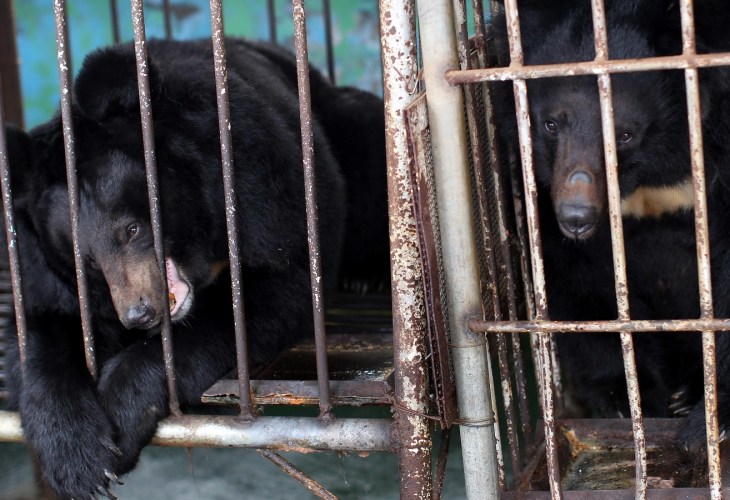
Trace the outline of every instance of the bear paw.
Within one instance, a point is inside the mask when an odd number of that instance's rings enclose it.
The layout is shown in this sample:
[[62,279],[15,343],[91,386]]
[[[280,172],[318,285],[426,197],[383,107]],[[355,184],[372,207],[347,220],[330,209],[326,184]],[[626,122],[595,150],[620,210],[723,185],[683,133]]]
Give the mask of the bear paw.
[[163,368],[153,363],[145,363],[142,357],[131,351],[124,351],[113,358],[104,366],[98,384],[98,390],[103,407],[116,429],[116,444],[120,453],[115,472],[123,474],[135,467],[141,451],[151,440],[156,430],[158,422],[168,414],[166,385]]
[[[102,495],[115,498],[109,489],[112,483],[121,484],[114,472],[121,453],[112,439],[112,427],[106,416],[99,412],[89,414],[80,409],[73,419],[45,429],[35,429],[31,426],[25,426],[28,440],[39,459],[44,479],[59,498],[90,499]],[[63,430],[59,432],[48,432],[50,428]]]

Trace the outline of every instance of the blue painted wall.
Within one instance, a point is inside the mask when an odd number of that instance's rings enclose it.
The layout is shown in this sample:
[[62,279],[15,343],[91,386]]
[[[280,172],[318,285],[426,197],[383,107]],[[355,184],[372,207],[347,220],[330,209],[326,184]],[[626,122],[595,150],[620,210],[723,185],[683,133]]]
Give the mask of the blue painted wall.
[[[21,63],[21,84],[26,126],[30,128],[48,119],[57,109],[59,98],[54,19],[52,5],[49,0],[14,0],[15,7],[19,55]],[[377,0],[331,1],[337,83],[356,86],[380,94],[382,86],[380,64],[380,51]],[[95,48],[113,43],[111,2],[104,0],[67,0],[67,12],[73,71],[78,70],[85,55]],[[224,15],[226,34],[258,39],[270,39],[266,0],[224,1]],[[208,0],[171,0],[172,12],[172,34],[175,39],[191,39],[210,37],[210,13]],[[307,21],[310,61],[325,71],[326,65],[322,5],[321,1],[307,1]],[[293,34],[292,9],[290,0],[276,0],[276,26],[278,43],[293,49]],[[144,1],[147,37],[164,37],[164,19],[160,0]],[[129,1],[118,0],[118,11],[122,41],[132,40],[132,27]]]

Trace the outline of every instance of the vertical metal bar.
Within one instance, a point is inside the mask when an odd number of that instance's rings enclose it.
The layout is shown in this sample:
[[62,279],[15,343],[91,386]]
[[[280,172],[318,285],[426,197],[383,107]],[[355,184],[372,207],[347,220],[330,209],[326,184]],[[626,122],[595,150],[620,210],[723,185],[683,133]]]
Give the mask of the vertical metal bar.
[[228,89],[223,17],[221,0],[210,0],[212,41],[215,77],[223,178],[226,213],[226,223],[228,240],[236,347],[240,414],[243,420],[253,420],[245,317],[240,254],[238,235],[234,169]]
[[[166,265],[163,243],[163,234],[162,221],[159,202],[159,193],[152,113],[152,104],[149,83],[149,72],[145,32],[143,0],[131,0],[131,11],[134,33],[134,42],[136,61],[142,132],[149,203],[150,203],[150,217],[153,234],[153,241],[163,287],[164,298],[168,296]],[[170,317],[169,308],[163,308],[161,331],[164,361],[169,395],[169,405],[171,414],[177,416],[181,415],[177,391]]]
[[448,85],[444,77],[445,70],[459,68],[452,3],[442,0],[425,0],[418,3],[418,14],[425,86],[427,90],[429,123],[432,141],[432,151],[447,293],[450,329],[452,344],[457,347],[452,352],[457,385],[459,416],[473,425],[460,426],[467,494],[469,498],[492,498],[498,495],[499,485],[495,437],[493,426],[494,417],[488,381],[486,339],[469,331],[466,323],[469,318],[481,314],[481,306],[468,158],[467,152],[463,93],[461,87]]
[[418,81],[417,50],[414,2],[407,0],[380,0],[379,4],[386,127],[386,151],[388,175],[388,191],[391,277],[395,381],[394,391],[397,404],[408,412],[395,412],[395,434],[399,441],[400,497],[406,499],[430,499],[432,495],[431,453],[432,443],[429,423],[425,417],[429,407],[429,398],[425,342],[427,321],[416,225],[411,197],[412,190],[404,116],[404,110],[413,100]]
[[[709,319],[714,316],[710,262],[710,252],[707,212],[706,184],[701,125],[702,120],[700,105],[698,74],[697,69],[685,69],[685,81],[687,101],[694,201],[695,227],[701,319]],[[712,500],[719,500],[721,496],[722,479],[719,445],[720,441],[717,411],[717,376],[715,352],[715,333],[711,331],[702,331],[705,411],[708,467],[709,484]],[[696,55],[693,2],[685,0],[681,0],[680,5],[683,46],[683,55]]]
[[433,500],[440,500],[442,496],[449,449],[451,438],[451,428],[445,428],[440,431],[441,438],[439,446],[439,451],[436,466],[433,491]]
[[[513,82],[515,97],[515,103],[525,195],[525,204],[530,246],[529,244],[534,283],[535,309],[535,316],[537,320],[548,319],[548,308],[537,203],[537,188],[533,163],[527,88],[525,80],[519,79]],[[555,429],[555,416],[553,394],[554,387],[553,380],[552,335],[546,332],[537,333],[538,370],[540,374],[543,417],[549,482],[552,496],[558,499],[562,498]],[[516,0],[505,0],[505,8],[511,64],[522,66],[524,61],[520,35],[519,17]]]
[[[496,134],[496,123],[493,112],[491,85],[484,83],[482,87],[487,126],[487,130],[493,187],[496,200],[497,224],[501,246],[500,268],[506,282],[508,314],[510,320],[514,321],[518,319],[515,281],[512,260],[512,254],[505,212],[506,202],[501,177],[502,160],[498,145]],[[515,381],[518,397],[518,406],[522,433],[527,447],[531,444],[532,436],[530,425],[530,417],[526,387],[526,379],[519,333],[511,335]],[[483,6],[481,0],[473,0],[472,4],[475,27],[475,45],[480,67],[485,68],[489,57],[486,41],[486,30]],[[487,194],[480,191],[480,195]]]
[[80,307],[80,311],[85,351],[86,364],[92,377],[96,379],[97,371],[88,288],[87,284],[84,261],[79,246],[79,196],[76,169],[75,140],[73,127],[72,108],[72,90],[69,60],[69,49],[67,39],[65,8],[65,0],[54,0],[54,11],[56,30],[57,56],[59,75],[61,102],[61,116],[62,120],[67,177],[69,205],[73,248]]
[[170,6],[170,0],[162,0],[164,23],[165,38],[169,41],[172,37],[171,15]]
[[110,0],[110,5],[112,25],[113,39],[114,43],[119,43],[121,39],[120,32],[119,20],[118,9],[116,0]]
[[272,43],[277,43],[276,17],[276,13],[275,0],[267,0],[268,17],[269,29],[269,38]]
[[4,217],[12,287],[20,361],[23,373],[25,368],[27,329],[23,295],[22,290],[22,281],[15,221],[11,186],[10,161],[5,129],[5,120],[2,78],[0,81],[0,185],[2,192],[3,213]]
[[[504,161],[510,161],[512,203],[519,250],[519,265],[525,303],[528,317],[535,319],[535,308],[532,282],[529,270],[527,250],[529,244],[524,221],[524,206],[520,189],[517,179],[518,173],[513,161],[509,158],[502,158],[499,149],[496,133],[497,124],[494,118],[491,85],[486,84],[485,99],[488,115],[490,151],[500,224],[500,235],[503,241],[503,256],[508,287],[510,321],[517,320],[516,291],[512,259],[512,253],[503,206],[507,207],[504,189],[501,184],[501,167]],[[520,414],[525,441],[528,445],[532,442],[531,422],[526,390],[526,380],[524,371],[522,350],[519,335],[513,335],[512,340],[517,386],[520,402]],[[473,0],[477,50],[482,60],[482,67],[486,67],[488,59],[484,10],[481,0]],[[553,356],[555,380],[555,399],[559,409],[563,408],[560,371],[557,359]],[[534,334],[530,334],[531,353],[534,366],[538,366],[538,337]],[[492,19],[498,14],[500,5],[492,0],[490,4]],[[538,384],[540,406],[542,399],[542,380],[538,373]]]
[[[629,300],[629,292],[627,284],[625,254],[621,210],[621,201],[618,180],[618,162],[616,148],[613,105],[611,90],[611,76],[607,73],[598,74],[598,81],[607,183],[608,200],[616,295],[619,321],[630,319]],[[632,418],[633,434],[635,444],[636,498],[646,498],[647,482],[646,446],[635,356],[632,333],[623,330],[620,334],[630,409]],[[592,9],[596,56],[595,61],[605,61],[609,58],[606,23],[603,0],[592,0]]]
[[4,111],[7,121],[14,123],[20,127],[24,127],[22,95],[19,74],[19,62],[16,39],[15,19],[12,0],[0,0],[0,77],[4,82]]
[[323,0],[323,7],[324,25],[325,33],[326,51],[328,76],[332,84],[336,84],[335,62],[332,31],[332,20],[330,0]]
[[329,375],[326,345],[326,334],[324,320],[324,301],[322,285],[322,274],[320,256],[319,224],[318,222],[313,140],[312,131],[312,117],[307,44],[306,15],[304,0],[293,0],[293,6],[299,99],[304,169],[305,193],[310,266],[316,351],[317,373],[319,388],[319,398],[320,418],[333,418],[329,389]]

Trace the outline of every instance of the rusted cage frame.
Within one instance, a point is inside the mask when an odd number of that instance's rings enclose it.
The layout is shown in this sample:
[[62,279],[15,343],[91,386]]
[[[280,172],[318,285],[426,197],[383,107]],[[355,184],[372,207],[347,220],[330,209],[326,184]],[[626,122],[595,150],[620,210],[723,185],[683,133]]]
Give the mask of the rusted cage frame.
[[[538,314],[535,321],[509,322],[470,320],[470,327],[474,332],[495,333],[537,332],[543,339],[552,332],[587,331],[617,332],[621,334],[634,429],[636,449],[636,498],[645,498],[647,491],[645,453],[634,358],[630,332],[655,331],[702,331],[710,491],[712,498],[720,498],[720,487],[714,348],[714,330],[728,330],[730,321],[712,319],[712,300],[709,267],[709,252],[705,187],[697,69],[730,64],[730,54],[697,55],[695,51],[693,10],[691,0],[680,1],[683,41],[683,55],[633,60],[609,61],[607,51],[605,16],[602,0],[593,0],[592,5],[597,59],[592,62],[544,65],[527,67],[523,65],[517,8],[515,0],[506,0],[505,5],[512,63],[509,68],[445,71],[445,79],[452,84],[514,80],[521,151],[526,186],[527,212],[533,258],[533,275],[535,279]],[[694,198],[699,281],[702,313],[700,320],[648,321],[631,321],[629,317],[617,175],[612,103],[610,92],[610,73],[660,69],[684,69],[686,84]],[[531,160],[531,145],[525,79],[580,74],[597,74],[602,117],[609,195],[609,215],[611,226],[619,317],[618,321],[588,322],[549,322],[547,313],[541,257],[534,255],[540,251],[534,183]],[[561,498],[555,443],[555,425],[548,408],[543,407],[550,486],[553,498]],[[542,390],[551,390],[549,381],[543,379]],[[544,339],[540,359],[547,361]],[[543,403],[550,403],[548,395],[543,394]],[[543,376],[551,372],[543,366],[541,372]]]
[[[399,414],[394,423],[387,419],[326,419],[316,424],[312,418],[282,417],[259,417],[249,422],[224,417],[182,416],[177,405],[168,314],[167,336],[163,333],[163,342],[167,343],[165,358],[172,417],[160,423],[154,443],[164,445],[201,446],[242,446],[289,450],[388,451],[400,453],[402,497],[431,498],[431,440],[429,422],[423,415],[429,410],[424,346],[422,342],[423,320],[423,299],[416,276],[421,261],[407,248],[413,240],[407,237],[412,228],[412,209],[401,205],[402,212],[391,216],[391,225],[399,235],[407,256],[393,262],[393,299],[403,305],[403,310],[394,312],[395,334],[396,374],[396,402],[399,407],[416,413]],[[144,33],[144,13],[141,1],[132,2],[132,11],[145,151],[145,159],[153,224],[160,232],[159,209],[154,202],[157,197],[156,172]],[[71,100],[70,65],[65,23],[65,1],[55,0],[60,75],[62,84],[62,109],[70,119]],[[227,106],[220,98],[225,80],[225,57],[222,42],[222,19],[220,2],[211,1],[212,38],[217,51],[216,72],[221,129],[229,122]],[[19,416],[10,412],[0,412],[0,439],[14,441],[22,439]],[[389,183],[392,187],[391,200],[403,197],[396,192],[404,187],[395,179],[406,158],[389,159]],[[68,164],[70,183],[75,185],[75,168],[71,120],[64,119],[65,141],[71,160]],[[301,28],[297,28],[299,36],[297,55],[298,73],[307,75],[306,36]],[[387,22],[413,24],[412,12],[406,10],[387,17]],[[320,373],[320,399],[328,400],[328,374],[326,369]],[[92,346],[93,336],[89,329],[86,353],[92,374],[96,367]],[[302,127],[311,127],[311,112],[309,102],[302,103]],[[224,150],[230,150],[230,142],[222,131],[221,145],[225,170],[230,162]],[[301,0],[295,3],[295,21],[303,25],[304,4]],[[154,239],[161,270],[164,274],[164,258],[159,237]],[[112,0],[115,40],[119,35],[116,1]],[[71,215],[78,217],[78,194],[72,196]],[[80,287],[85,283],[83,262],[77,262]],[[17,296],[16,307],[23,307],[19,284],[13,288]],[[317,357],[324,357],[324,334],[322,330]],[[395,68],[388,76],[400,79],[404,76]],[[6,220],[12,222],[12,207],[7,204]],[[169,35],[169,4],[166,8],[166,34]],[[74,237],[74,254],[80,258],[78,243]],[[403,111],[395,105],[391,110],[396,116]],[[20,279],[20,272],[14,272],[13,283]],[[295,473],[299,480],[307,482],[306,476]],[[19,332],[24,332],[23,321],[19,320]],[[312,133],[303,128],[303,137]],[[402,138],[396,138],[400,146],[404,145]],[[9,178],[2,181],[9,189]],[[414,350],[422,354],[413,358]],[[7,173],[7,160],[3,166]]]

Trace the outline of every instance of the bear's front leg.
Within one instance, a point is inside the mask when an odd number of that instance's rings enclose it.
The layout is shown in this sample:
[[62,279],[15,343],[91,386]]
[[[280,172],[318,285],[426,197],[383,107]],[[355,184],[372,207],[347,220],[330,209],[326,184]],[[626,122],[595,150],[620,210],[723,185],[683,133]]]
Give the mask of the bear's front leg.
[[[26,360],[22,380],[17,387],[11,387],[19,406],[25,439],[39,459],[44,480],[59,498],[90,499],[100,494],[112,497],[108,490],[110,481],[117,481],[115,472],[119,451],[113,441],[114,431],[112,423],[101,406],[95,386],[84,361],[79,318],[53,316],[28,318],[28,334],[26,348]],[[10,356],[11,370],[21,370],[16,344],[10,348],[16,351]]]
[[[106,362],[102,369],[98,387],[104,407],[117,429],[116,442],[121,452],[116,472],[120,474],[128,472],[136,465],[142,448],[150,442],[156,430],[158,422],[169,414],[169,401],[160,334],[131,345]],[[181,405],[198,405],[203,392],[235,366],[235,354],[232,328],[192,320],[185,326],[176,326],[174,330],[174,351],[178,397]]]

